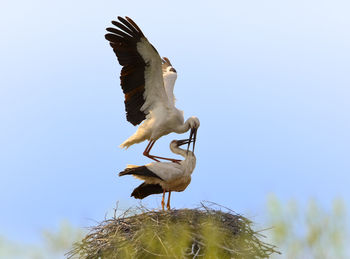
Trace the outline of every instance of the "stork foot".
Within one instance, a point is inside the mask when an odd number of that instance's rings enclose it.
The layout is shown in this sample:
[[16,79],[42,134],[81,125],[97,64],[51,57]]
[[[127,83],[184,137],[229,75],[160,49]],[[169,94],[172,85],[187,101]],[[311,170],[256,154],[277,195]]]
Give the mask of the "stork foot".
[[146,154],[144,153],[145,156],[149,158],[158,162],[161,162],[157,159],[161,159],[166,160],[176,163],[178,163],[182,161],[182,160],[175,159],[171,158],[167,158],[158,156],[150,155],[151,154]]
[[172,162],[175,163],[180,164],[180,163],[182,160],[173,159]]

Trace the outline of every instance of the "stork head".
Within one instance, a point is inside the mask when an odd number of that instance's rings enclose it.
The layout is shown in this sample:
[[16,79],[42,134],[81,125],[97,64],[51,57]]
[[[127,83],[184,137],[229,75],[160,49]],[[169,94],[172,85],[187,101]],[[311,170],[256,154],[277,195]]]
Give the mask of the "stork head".
[[174,140],[170,143],[170,147],[177,147],[177,148],[183,145],[189,144],[194,141],[193,140],[192,138],[192,140],[188,139],[184,139],[182,140]]
[[165,57],[163,57],[162,60],[162,68],[163,72],[172,73],[177,73],[177,72],[173,66],[172,65],[169,59]]
[[176,68],[170,67],[168,67],[167,70],[167,72],[171,72],[176,73],[178,72],[174,69]]
[[190,135],[188,140],[189,140],[188,144],[187,151],[188,152],[191,141],[193,142],[193,149],[192,151],[194,152],[195,145],[196,139],[197,131],[200,125],[200,122],[198,118],[194,116],[193,116],[189,118],[188,121],[191,131],[190,130]]

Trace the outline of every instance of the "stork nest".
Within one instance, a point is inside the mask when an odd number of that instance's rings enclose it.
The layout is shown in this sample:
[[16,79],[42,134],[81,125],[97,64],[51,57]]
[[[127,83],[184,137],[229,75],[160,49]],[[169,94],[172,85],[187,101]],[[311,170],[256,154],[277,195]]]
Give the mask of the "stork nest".
[[74,244],[72,250],[66,254],[68,258],[82,258],[87,259],[110,258],[213,258],[269,258],[272,253],[279,253],[274,246],[260,240],[265,237],[259,232],[251,229],[252,221],[224,207],[213,204],[208,205],[201,204],[200,208],[163,211],[150,211],[143,207],[129,210],[122,215],[117,217],[115,212],[114,218],[102,221],[98,226],[92,227],[89,234],[81,241]]

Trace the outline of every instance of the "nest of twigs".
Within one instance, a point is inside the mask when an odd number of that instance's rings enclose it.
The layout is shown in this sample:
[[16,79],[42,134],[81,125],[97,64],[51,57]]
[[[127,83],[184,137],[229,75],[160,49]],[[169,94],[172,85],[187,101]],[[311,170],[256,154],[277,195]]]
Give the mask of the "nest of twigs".
[[260,240],[265,237],[259,232],[251,229],[252,222],[246,218],[220,206],[218,210],[213,204],[209,206],[202,204],[199,208],[164,211],[150,211],[144,208],[129,210],[119,217],[115,216],[102,222],[97,226],[93,227],[88,235],[81,241],[75,244],[72,250],[67,254],[68,258],[82,258],[86,259],[109,258],[214,258],[269,258],[272,253],[279,253],[274,246]]

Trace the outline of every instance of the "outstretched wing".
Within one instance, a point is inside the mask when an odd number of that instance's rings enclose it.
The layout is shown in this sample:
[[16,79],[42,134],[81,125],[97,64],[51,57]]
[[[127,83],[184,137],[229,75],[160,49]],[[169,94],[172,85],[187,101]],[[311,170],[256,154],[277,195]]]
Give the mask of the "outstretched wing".
[[169,102],[164,88],[162,72],[162,61],[157,51],[149,42],[135,22],[131,19],[127,17],[118,17],[118,21],[111,21],[116,27],[110,27],[106,29],[109,33],[105,35],[117,57],[120,65],[123,66],[120,77],[122,90],[125,95],[125,101],[126,117],[128,121],[134,125],[140,124],[145,119],[147,114],[157,105],[168,106]]

